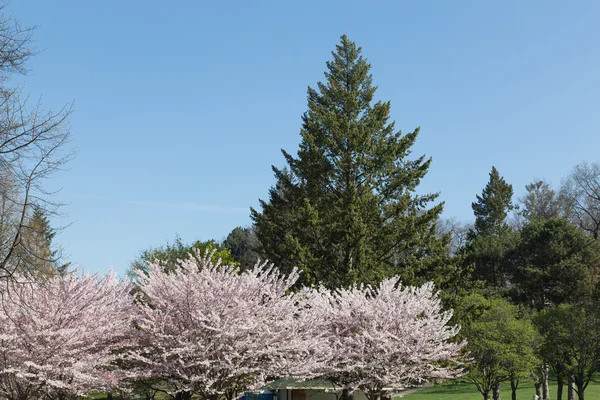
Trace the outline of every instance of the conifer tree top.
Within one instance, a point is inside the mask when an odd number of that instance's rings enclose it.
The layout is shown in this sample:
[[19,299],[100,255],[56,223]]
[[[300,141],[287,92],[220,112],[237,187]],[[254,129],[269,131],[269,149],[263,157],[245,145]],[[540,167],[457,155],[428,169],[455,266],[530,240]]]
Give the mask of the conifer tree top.
[[490,234],[497,233],[505,227],[505,221],[508,215],[508,212],[514,209],[512,201],[513,191],[512,185],[508,184],[500,175],[497,168],[493,167],[489,175],[489,180],[482,192],[481,196],[477,195],[477,201],[472,203],[472,207],[475,217],[475,234]]
[[435,236],[434,226],[443,208],[443,204],[429,204],[437,199],[437,193],[417,194],[416,189],[428,170],[431,160],[423,156],[410,160],[411,150],[420,129],[406,133],[396,130],[394,122],[390,120],[390,102],[374,101],[375,87],[370,72],[371,66],[361,53],[362,49],[343,35],[332,54],[332,59],[326,63],[325,80],[314,87],[308,87],[307,110],[302,116],[301,139],[296,156],[282,150],[287,163],[284,169],[273,168],[278,183],[270,190],[270,201],[261,201],[262,212],[251,210],[261,253],[286,271],[293,267],[301,268],[303,283],[322,283],[329,287],[358,283],[378,283],[383,278],[401,273],[408,279],[427,275],[437,267],[445,251],[445,244]]
[[[372,76],[369,72],[372,67],[362,55],[362,48],[358,46],[344,35],[341,38],[340,44],[336,45],[336,51],[332,51],[333,60],[326,63],[328,70],[324,73],[328,84],[318,83],[318,87],[323,96],[329,97],[332,102],[340,104],[342,112],[351,118],[357,118],[361,111],[369,107],[376,89],[372,84]],[[309,88],[309,107],[311,106],[310,101],[313,97],[314,93],[313,89]]]

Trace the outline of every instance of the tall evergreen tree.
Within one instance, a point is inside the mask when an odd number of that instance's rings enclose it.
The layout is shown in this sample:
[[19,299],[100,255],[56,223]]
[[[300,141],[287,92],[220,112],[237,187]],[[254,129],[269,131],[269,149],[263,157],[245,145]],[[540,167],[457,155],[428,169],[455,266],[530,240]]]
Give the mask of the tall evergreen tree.
[[477,195],[477,201],[472,203],[472,207],[475,217],[475,224],[473,229],[471,235],[483,235],[498,234],[507,228],[506,220],[508,213],[515,208],[512,202],[513,192],[512,185],[508,184],[500,175],[497,168],[493,167],[489,175],[489,180],[482,192],[481,196]]
[[438,238],[435,226],[444,205],[440,203],[428,208],[429,204],[437,198],[437,194],[416,194],[416,188],[429,169],[431,160],[423,156],[410,160],[411,148],[420,132],[418,128],[407,134],[395,130],[394,122],[389,122],[390,102],[372,101],[377,87],[372,84],[371,66],[361,54],[361,49],[343,35],[331,61],[327,62],[326,81],[308,89],[308,111],[302,116],[301,143],[296,157],[282,150],[288,165],[283,169],[273,168],[277,182],[270,192],[270,201],[261,201],[262,211],[251,211],[262,254],[286,271],[295,265],[302,270],[305,283],[323,283],[331,287],[361,282],[376,282],[385,276],[400,273],[405,281],[417,282],[422,278],[430,279],[444,275],[433,272],[437,267],[447,266],[446,245],[450,237]]
[[47,277],[55,273],[64,274],[68,268],[69,263],[61,264],[60,261],[61,256],[59,250],[54,248],[53,242],[56,232],[52,227],[48,218],[43,209],[39,208],[35,208],[24,229],[22,239],[24,243],[21,249],[21,257],[23,264],[22,269],[27,271],[39,277]]
[[506,273],[506,260],[507,256],[516,244],[517,234],[511,230],[506,221],[509,212],[514,209],[512,201],[513,191],[512,185],[507,183],[494,166],[489,175],[489,180],[482,192],[481,196],[477,194],[477,201],[472,203],[475,219],[474,228],[468,233],[468,241],[465,250],[466,254],[465,263],[474,265],[474,278],[485,282],[493,288],[504,288],[507,280]]

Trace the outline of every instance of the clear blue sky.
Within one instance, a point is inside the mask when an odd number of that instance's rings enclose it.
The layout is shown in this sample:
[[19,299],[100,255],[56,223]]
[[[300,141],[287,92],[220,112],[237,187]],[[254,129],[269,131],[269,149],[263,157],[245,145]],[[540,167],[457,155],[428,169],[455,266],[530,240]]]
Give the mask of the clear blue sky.
[[378,99],[392,101],[392,117],[403,131],[422,128],[414,153],[433,157],[432,169],[420,187],[421,192],[439,191],[446,204],[446,216],[472,220],[471,203],[484,186],[493,164],[521,196],[526,183],[542,176],[558,186],[562,177],[583,160],[596,161],[600,158],[600,2],[594,1],[371,1],[227,1],[80,1],[13,0],[6,10],[25,25],[40,25],[34,35],[41,53],[30,61],[25,90],[53,109],[74,100],[77,109],[70,120],[78,157],[48,185],[63,188],[60,196],[68,216],[54,224],[73,223],[56,238],[73,262],[93,271],[117,270],[121,274],[140,250],[163,244],[177,233],[185,240],[223,238],[234,226],[250,224],[249,207],[257,205],[274,182],[270,165],[284,166],[280,148],[295,152],[299,141],[300,117],[306,108],[306,87],[323,79],[325,63],[342,33],[358,43],[371,63]]

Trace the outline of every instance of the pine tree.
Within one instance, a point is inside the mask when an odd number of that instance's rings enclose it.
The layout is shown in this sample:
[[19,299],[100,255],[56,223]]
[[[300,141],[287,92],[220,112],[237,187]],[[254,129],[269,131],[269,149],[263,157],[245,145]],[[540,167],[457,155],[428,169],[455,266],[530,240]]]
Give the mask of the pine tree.
[[25,230],[23,239],[26,243],[23,247],[23,261],[27,270],[40,277],[46,277],[56,272],[62,274],[66,272],[69,264],[59,265],[59,251],[53,248],[52,242],[57,232],[51,227],[50,222],[44,211],[40,208],[34,208],[32,215],[29,219]]
[[512,202],[513,192],[512,185],[508,184],[500,174],[496,168],[492,166],[492,170],[489,175],[489,180],[482,192],[482,196],[476,195],[477,201],[472,203],[472,207],[475,217],[475,224],[473,234],[482,235],[497,234],[506,229],[507,225],[506,220],[509,211],[515,209]]
[[439,196],[435,194],[418,195],[416,189],[432,162],[424,156],[408,159],[419,132],[418,128],[407,134],[395,130],[394,122],[389,122],[390,102],[373,101],[376,88],[372,83],[371,66],[361,54],[361,49],[343,35],[331,61],[327,62],[326,81],[318,84],[316,89],[308,87],[308,110],[302,117],[301,141],[296,158],[282,150],[288,165],[283,169],[273,168],[277,182],[270,192],[269,202],[261,201],[262,212],[252,209],[252,217],[260,244],[259,251],[285,271],[297,265],[303,272],[304,283],[323,283],[330,287],[361,282],[375,283],[387,276],[401,274],[404,281],[414,283],[442,275],[433,271],[448,264],[445,248],[449,237],[437,237],[435,225],[443,208],[443,202],[427,208]]
[[475,219],[474,228],[469,232],[467,245],[465,251],[467,255],[465,259],[466,263],[474,264],[474,277],[485,282],[495,288],[504,288],[506,281],[506,257],[516,244],[517,236],[508,225],[506,221],[509,212],[514,209],[512,201],[513,191],[512,185],[507,183],[494,166],[492,170],[489,175],[489,180],[482,192],[481,196],[477,195],[477,201],[472,203]]

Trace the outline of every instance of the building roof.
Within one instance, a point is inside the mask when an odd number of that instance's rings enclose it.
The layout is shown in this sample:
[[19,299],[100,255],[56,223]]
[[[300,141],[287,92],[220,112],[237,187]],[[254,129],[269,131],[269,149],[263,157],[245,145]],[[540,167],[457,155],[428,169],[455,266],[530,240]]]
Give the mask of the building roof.
[[283,378],[269,383],[265,386],[270,389],[300,389],[321,390],[334,391],[338,389],[331,382],[324,380],[297,380],[289,378]]

